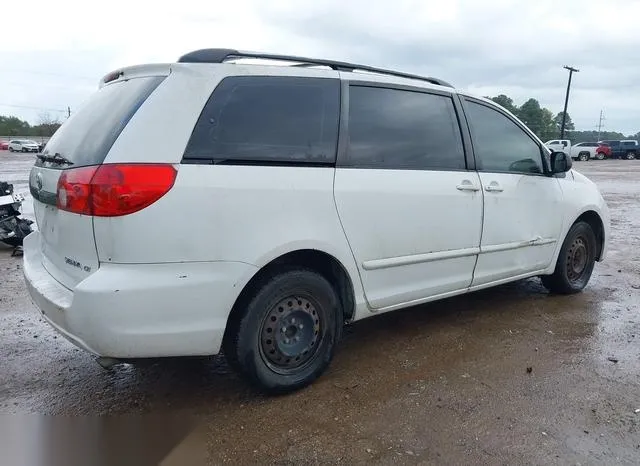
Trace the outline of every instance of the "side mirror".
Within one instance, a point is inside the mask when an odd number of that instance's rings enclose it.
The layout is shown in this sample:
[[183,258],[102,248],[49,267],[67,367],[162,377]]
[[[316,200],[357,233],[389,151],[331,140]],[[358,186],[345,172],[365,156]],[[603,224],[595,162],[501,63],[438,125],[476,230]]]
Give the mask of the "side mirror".
[[553,174],[560,173],[564,173],[569,171],[572,167],[572,159],[563,152],[552,152],[550,157],[551,163],[551,170]]

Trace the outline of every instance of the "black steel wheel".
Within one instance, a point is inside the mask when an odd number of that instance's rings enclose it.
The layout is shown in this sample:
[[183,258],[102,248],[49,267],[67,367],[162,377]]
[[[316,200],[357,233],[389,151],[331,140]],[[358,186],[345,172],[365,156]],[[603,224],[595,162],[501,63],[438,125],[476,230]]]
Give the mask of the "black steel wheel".
[[590,278],[595,264],[596,252],[596,236],[589,224],[581,221],[573,225],[569,231],[561,248],[553,275],[541,277],[543,283],[546,288],[555,293],[568,294],[579,292],[586,286]]
[[332,285],[322,275],[310,270],[295,268],[284,271],[269,279],[264,279],[240,305],[241,310],[230,324],[225,337],[223,350],[231,365],[256,386],[267,393],[284,393],[299,389],[309,384],[324,372],[332,359],[337,341],[341,333],[343,322],[343,313],[339,298]]

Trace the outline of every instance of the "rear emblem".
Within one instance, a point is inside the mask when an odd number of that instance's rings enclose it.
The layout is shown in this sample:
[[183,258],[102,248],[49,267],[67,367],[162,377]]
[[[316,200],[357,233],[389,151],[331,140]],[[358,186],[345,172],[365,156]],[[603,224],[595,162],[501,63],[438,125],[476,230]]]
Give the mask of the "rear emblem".
[[39,192],[40,191],[41,191],[43,187],[43,180],[41,172],[36,175],[36,184]]

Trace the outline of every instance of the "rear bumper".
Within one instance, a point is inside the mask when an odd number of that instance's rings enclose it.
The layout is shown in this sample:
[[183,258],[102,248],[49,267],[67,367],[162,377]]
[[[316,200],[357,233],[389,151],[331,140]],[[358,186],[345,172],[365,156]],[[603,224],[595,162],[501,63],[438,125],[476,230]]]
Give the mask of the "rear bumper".
[[46,319],[56,330],[76,345],[96,355],[121,358],[211,355],[219,352],[229,312],[241,290],[256,270],[254,266],[237,262],[176,263],[164,264],[102,264],[96,272],[70,290],[55,280],[42,265],[40,233],[36,231],[24,240],[24,272],[26,284],[33,301]]

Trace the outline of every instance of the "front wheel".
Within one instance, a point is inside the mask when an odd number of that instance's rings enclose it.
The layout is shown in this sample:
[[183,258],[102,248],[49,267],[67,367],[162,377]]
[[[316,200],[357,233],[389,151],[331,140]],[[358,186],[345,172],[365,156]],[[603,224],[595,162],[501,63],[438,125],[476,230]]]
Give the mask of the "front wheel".
[[571,294],[579,292],[586,286],[590,278],[595,264],[596,250],[596,238],[592,228],[588,223],[580,221],[573,225],[569,231],[560,250],[555,269],[552,275],[541,277],[543,285],[552,292],[562,294]]
[[13,146],[12,148],[11,146],[7,149],[11,152],[14,152]]
[[626,154],[626,159],[629,160],[634,160],[636,156],[634,152],[630,152]]
[[605,154],[602,152],[598,152],[596,155],[596,159],[599,160],[604,160],[605,158]]
[[331,362],[343,325],[342,307],[336,291],[324,277],[310,270],[298,268],[291,268],[266,281],[244,305],[244,311],[231,326],[225,340],[223,350],[231,365],[253,384],[267,393],[284,393],[293,391],[308,385],[321,375]]
[[580,153],[578,158],[579,158],[580,161],[588,161],[590,157],[589,154],[590,153],[586,153],[582,152],[584,153]]

